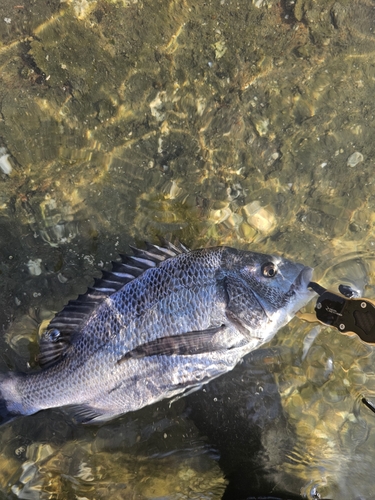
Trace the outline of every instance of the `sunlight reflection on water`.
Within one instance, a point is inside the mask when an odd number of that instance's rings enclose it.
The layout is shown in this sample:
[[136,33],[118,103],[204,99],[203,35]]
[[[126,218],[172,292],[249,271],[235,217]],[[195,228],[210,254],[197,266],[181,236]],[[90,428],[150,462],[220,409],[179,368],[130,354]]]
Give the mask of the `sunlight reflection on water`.
[[[6,0],[0,5],[0,137],[1,325],[1,368],[27,370],[34,367],[39,327],[70,299],[84,292],[91,279],[132,242],[174,236],[190,246],[225,244],[285,255],[317,268],[315,278],[336,290],[338,283],[350,284],[369,297],[374,297],[374,190],[373,186],[374,68],[373,5],[367,0],[309,1],[164,2],[142,1],[53,1],[42,7],[15,6]],[[221,498],[227,482],[223,475],[244,433],[259,438],[241,449],[247,469],[227,474],[248,495],[283,491],[311,498],[372,498],[372,473],[368,458],[374,451],[373,433],[374,417],[360,402],[362,393],[375,400],[373,347],[319,326],[310,337],[313,326],[296,319],[273,340],[270,352],[259,363],[253,358],[187,401],[149,408],[100,428],[76,428],[58,412],[48,412],[15,422],[0,430],[1,444],[0,490],[6,497],[33,498]],[[236,400],[216,411],[218,396],[237,392]],[[204,405],[206,414],[190,419],[184,404],[194,414],[194,405]],[[231,426],[214,428],[229,419],[236,419],[236,433]],[[250,477],[259,477],[258,486],[241,485]],[[263,469],[253,468],[256,456]],[[221,450],[220,469],[215,446]],[[280,437],[287,428],[288,443]]]

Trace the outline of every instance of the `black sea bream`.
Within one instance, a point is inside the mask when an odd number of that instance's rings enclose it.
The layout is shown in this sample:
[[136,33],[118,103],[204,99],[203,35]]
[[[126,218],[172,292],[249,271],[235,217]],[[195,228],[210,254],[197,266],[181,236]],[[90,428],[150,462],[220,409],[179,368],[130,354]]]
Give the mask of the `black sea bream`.
[[101,422],[202,385],[233,368],[245,355],[271,339],[314,294],[307,289],[312,273],[312,269],[280,257],[222,247],[210,248],[191,251],[171,245],[164,248],[150,244],[146,250],[133,249],[134,257],[123,256],[122,263],[115,264],[112,271],[104,274],[86,294],[71,302],[52,320],[40,342],[40,363],[43,370],[30,374],[7,373],[0,380],[0,417],[3,423],[18,415],[27,415],[49,408],[71,406],[71,411],[79,421]]

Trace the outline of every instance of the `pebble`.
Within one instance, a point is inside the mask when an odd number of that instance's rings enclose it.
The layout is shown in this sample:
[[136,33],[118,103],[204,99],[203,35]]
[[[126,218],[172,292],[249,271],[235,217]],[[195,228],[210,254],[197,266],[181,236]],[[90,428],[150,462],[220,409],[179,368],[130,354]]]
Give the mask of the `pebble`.
[[63,284],[67,282],[68,280],[69,279],[65,277],[62,273],[58,273],[57,277],[60,283],[64,283]]
[[7,175],[9,175],[10,174],[12,170],[12,166],[9,160],[10,155],[8,154],[7,153],[6,148],[0,148],[0,168],[3,173]]
[[210,220],[217,224],[224,222],[229,217],[232,215],[232,212],[228,206],[226,206],[221,209],[215,210],[211,210],[210,213]]
[[254,123],[255,123],[255,127],[259,135],[259,136],[263,137],[267,135],[268,133],[269,119],[261,119],[259,120],[255,120]]
[[253,0],[253,4],[258,8],[267,7],[269,8],[271,6],[271,2],[268,0]]
[[221,58],[225,53],[227,49],[227,48],[224,41],[219,41],[212,45],[215,51],[215,57],[217,60]]
[[170,187],[169,198],[172,200],[176,198],[181,192],[182,190],[175,181],[172,181],[172,183]]
[[269,233],[275,227],[276,221],[274,216],[270,209],[262,207],[258,201],[254,201],[242,207],[247,217],[247,223],[253,227],[257,230],[263,233]]
[[42,272],[41,266],[42,260],[38,258],[34,260],[32,260],[30,259],[27,264],[28,269],[30,274],[35,276],[39,276]]
[[356,165],[364,160],[364,158],[362,154],[358,152],[355,152],[351,155],[350,155],[347,161],[347,165],[351,167],[355,167]]

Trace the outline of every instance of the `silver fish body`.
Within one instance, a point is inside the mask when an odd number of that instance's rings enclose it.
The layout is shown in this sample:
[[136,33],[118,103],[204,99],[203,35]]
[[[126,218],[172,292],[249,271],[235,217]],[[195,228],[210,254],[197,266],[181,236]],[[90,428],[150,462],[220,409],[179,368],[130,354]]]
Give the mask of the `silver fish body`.
[[0,378],[0,416],[4,422],[18,415],[28,415],[47,408],[70,406],[79,421],[100,422],[184,392],[190,388],[197,387],[230,370],[249,352],[271,339],[313,295],[307,288],[313,269],[279,257],[221,247],[182,252],[171,244],[166,248],[150,245],[146,251],[134,249],[135,257],[127,257],[81,298],[72,302],[52,320],[42,339],[40,360],[44,368],[36,373],[25,375],[10,373]]

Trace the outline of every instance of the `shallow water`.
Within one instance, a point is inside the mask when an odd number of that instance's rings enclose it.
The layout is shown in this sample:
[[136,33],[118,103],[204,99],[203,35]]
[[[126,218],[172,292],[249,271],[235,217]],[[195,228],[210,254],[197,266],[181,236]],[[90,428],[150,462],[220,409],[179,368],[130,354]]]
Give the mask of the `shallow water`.
[[[325,285],[352,284],[368,297],[375,297],[374,164],[375,6],[373,0],[285,0],[145,1],[53,0],[48,3],[1,1],[0,9],[0,219],[1,369],[33,369],[39,331],[68,300],[85,291],[92,278],[131,243],[174,236],[192,247],[221,244],[281,254],[317,268],[315,277]],[[373,499],[371,459],[375,450],[374,431],[375,417],[361,402],[362,394],[375,401],[374,349],[352,337],[296,319],[266,347],[230,373],[195,394],[170,405],[168,401],[120,418],[102,427],[76,427],[58,410],[18,420],[1,429],[0,493],[6,498],[221,498],[228,483],[227,498],[263,494],[294,494],[310,498]]]

